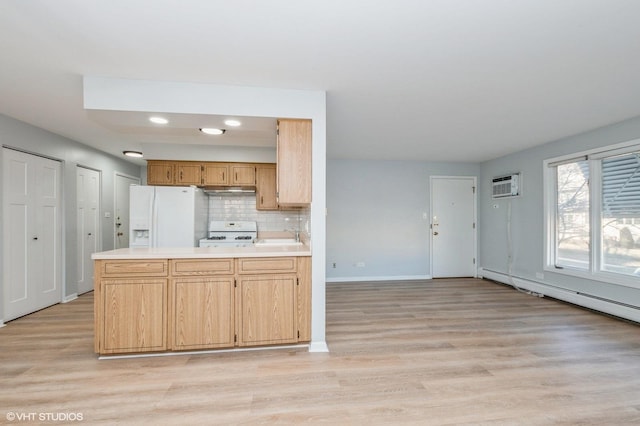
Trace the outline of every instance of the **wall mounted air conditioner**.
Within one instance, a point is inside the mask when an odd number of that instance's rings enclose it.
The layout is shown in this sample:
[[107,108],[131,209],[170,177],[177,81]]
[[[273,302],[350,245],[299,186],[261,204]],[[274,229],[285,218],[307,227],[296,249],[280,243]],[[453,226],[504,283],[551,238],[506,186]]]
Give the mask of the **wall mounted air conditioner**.
[[521,189],[521,184],[520,173],[505,175],[492,178],[492,198],[502,198],[519,196]]

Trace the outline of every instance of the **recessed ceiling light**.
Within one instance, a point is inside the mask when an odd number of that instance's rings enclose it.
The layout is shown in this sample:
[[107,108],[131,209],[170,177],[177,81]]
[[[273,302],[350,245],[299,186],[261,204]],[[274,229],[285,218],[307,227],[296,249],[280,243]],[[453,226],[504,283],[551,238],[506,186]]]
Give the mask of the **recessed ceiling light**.
[[227,121],[226,119],[224,123],[229,126],[236,127],[240,126],[241,124],[241,122],[237,120],[232,119],[228,119]]
[[225,129],[211,128],[200,128],[199,130],[203,133],[209,135],[220,135],[225,133]]
[[137,158],[141,158],[143,157],[143,153],[139,151],[136,151],[126,150],[122,153],[126,156]]
[[149,121],[156,124],[167,124],[168,122],[168,120],[166,118],[155,116],[149,118]]

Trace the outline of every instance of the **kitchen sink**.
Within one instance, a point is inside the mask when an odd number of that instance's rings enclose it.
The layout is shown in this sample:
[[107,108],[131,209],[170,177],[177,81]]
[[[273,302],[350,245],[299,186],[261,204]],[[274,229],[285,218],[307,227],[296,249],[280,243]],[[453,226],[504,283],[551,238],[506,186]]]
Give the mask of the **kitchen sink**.
[[263,238],[255,241],[254,245],[257,246],[299,246],[303,243],[293,238]]

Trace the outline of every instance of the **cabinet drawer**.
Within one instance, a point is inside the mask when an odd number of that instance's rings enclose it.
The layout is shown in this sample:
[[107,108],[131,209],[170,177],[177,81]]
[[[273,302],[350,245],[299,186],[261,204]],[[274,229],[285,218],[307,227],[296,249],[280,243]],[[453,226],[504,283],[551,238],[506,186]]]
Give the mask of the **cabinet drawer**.
[[238,258],[238,273],[243,274],[270,273],[283,273],[296,272],[296,257],[275,257],[271,258]]
[[106,261],[102,262],[102,267],[100,271],[101,276],[106,277],[117,277],[121,276],[132,277],[163,277],[168,275],[168,260],[115,260],[113,261]]
[[188,259],[172,260],[172,275],[177,276],[226,275],[230,275],[234,274],[234,259],[230,258],[231,259]]

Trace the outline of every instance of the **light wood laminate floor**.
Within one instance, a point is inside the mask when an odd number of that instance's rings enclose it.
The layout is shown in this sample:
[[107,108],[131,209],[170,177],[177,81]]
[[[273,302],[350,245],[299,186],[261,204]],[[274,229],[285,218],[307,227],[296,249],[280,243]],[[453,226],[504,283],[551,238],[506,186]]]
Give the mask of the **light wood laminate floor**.
[[42,413],[79,413],[83,420],[74,424],[251,424],[282,423],[458,425],[462,424],[617,425],[640,423],[640,326],[545,298],[536,298],[495,283],[470,278],[427,281],[327,284],[327,340],[331,353],[309,353],[304,349],[294,349],[127,359],[98,360],[93,350],[92,293],[67,304],[57,305],[7,324],[0,332],[0,424],[9,416],[35,413],[34,422],[16,421],[16,425],[38,422]]

